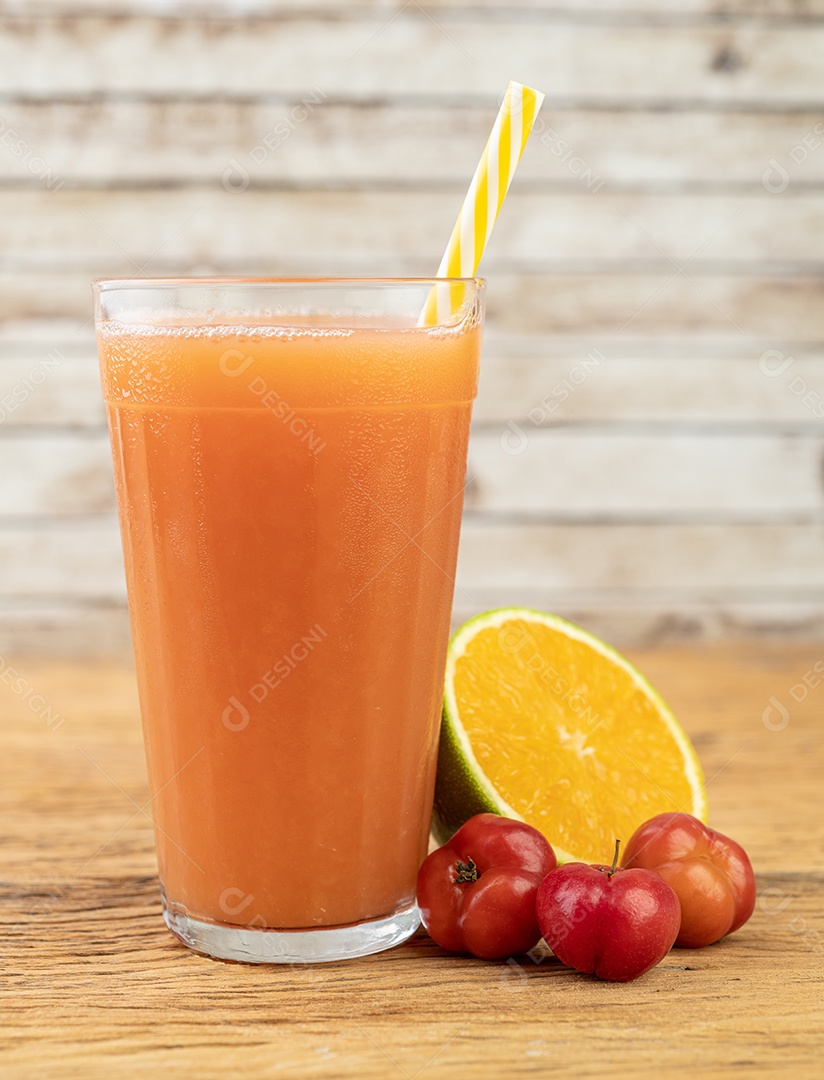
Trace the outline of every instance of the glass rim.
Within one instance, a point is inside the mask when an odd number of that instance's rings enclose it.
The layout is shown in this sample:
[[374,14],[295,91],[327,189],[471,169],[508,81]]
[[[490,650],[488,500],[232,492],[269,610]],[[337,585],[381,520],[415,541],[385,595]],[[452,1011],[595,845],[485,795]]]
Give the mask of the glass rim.
[[285,277],[247,276],[209,276],[203,277],[159,276],[142,278],[99,277],[91,280],[92,288],[96,293],[157,288],[196,287],[220,287],[235,286],[247,288],[280,286],[289,287],[324,287],[335,288],[346,287],[375,288],[420,286],[426,288],[432,288],[439,285],[461,284],[474,286],[479,292],[486,288],[487,280],[482,277],[315,277],[307,276]]

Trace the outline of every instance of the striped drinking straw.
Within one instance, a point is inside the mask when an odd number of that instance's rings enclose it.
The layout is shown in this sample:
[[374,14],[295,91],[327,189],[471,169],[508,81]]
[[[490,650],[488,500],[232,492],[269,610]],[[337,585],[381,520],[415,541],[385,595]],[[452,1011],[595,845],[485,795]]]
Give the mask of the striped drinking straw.
[[[510,82],[487,143],[469,187],[436,276],[448,278],[474,277],[539,110],[545,94],[515,82]],[[427,299],[420,321],[420,325],[436,325],[452,314],[456,307],[450,286],[434,286]]]

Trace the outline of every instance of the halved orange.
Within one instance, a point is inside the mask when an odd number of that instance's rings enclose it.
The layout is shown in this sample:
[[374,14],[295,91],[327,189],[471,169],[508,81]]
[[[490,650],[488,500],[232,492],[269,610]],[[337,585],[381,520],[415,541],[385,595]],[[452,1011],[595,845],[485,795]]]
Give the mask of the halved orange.
[[443,718],[438,763],[433,830],[442,843],[473,814],[490,811],[525,821],[539,829],[554,846],[560,861],[610,862],[616,839],[627,840],[641,823],[663,811],[686,811],[706,821],[707,807],[701,766],[689,738],[658,693],[624,657],[588,632],[558,617],[524,608],[508,608],[484,613],[465,624],[454,634],[448,650]]

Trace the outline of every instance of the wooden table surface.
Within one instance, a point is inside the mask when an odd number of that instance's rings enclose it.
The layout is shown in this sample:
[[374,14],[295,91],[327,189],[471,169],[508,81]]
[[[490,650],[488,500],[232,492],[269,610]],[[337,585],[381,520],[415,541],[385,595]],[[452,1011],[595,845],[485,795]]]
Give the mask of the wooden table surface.
[[423,934],[384,955],[333,966],[249,967],[202,959],[176,942],[162,924],[133,674],[126,660],[75,662],[6,657],[0,664],[0,800],[0,1076],[141,1077],[169,1067],[184,1077],[268,1076],[310,1078],[588,1076],[725,1076],[754,1069],[764,1075],[823,1076],[824,816],[822,812],[824,644],[679,648],[631,654],[674,707],[694,739],[708,778],[711,823],[747,846],[758,874],[759,896],[753,920],[737,935],[703,951],[674,950],[655,971],[629,985],[605,984],[565,969],[552,958],[493,963],[443,955]]

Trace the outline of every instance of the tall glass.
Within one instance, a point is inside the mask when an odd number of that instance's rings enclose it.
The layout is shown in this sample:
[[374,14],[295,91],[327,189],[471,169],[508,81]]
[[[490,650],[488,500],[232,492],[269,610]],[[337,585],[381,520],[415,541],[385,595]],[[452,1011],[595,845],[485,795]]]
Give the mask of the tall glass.
[[418,926],[414,880],[427,848],[471,409],[476,392],[482,324],[483,281],[452,281],[453,314],[432,328],[417,325],[433,280],[163,279],[95,282],[98,347],[111,436],[164,914],[168,926],[186,945],[215,957],[256,962],[331,961],[375,952],[407,939]]

